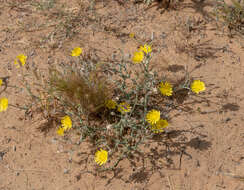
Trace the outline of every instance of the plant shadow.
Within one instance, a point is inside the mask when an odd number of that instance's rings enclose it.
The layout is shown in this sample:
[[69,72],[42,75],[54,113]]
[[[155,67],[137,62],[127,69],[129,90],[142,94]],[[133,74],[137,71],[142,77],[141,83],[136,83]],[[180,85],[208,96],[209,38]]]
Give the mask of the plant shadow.
[[[203,134],[195,132],[192,128],[192,130],[173,130],[169,132],[160,134],[156,134],[152,137],[151,142],[146,144],[143,152],[139,151],[135,151],[133,155],[129,156],[128,159],[130,163],[130,168],[134,168],[129,175],[127,179],[123,178],[123,168],[116,168],[113,170],[114,174],[112,178],[108,179],[107,184],[108,186],[114,178],[118,179],[122,179],[126,183],[142,183],[144,184],[148,182],[150,178],[153,173],[158,172],[163,176],[164,176],[161,172],[162,169],[177,170],[181,170],[183,163],[182,159],[185,155],[188,159],[192,159],[192,157],[187,151],[188,148],[192,148],[199,151],[205,151],[211,148],[212,144],[210,141],[206,140],[207,136]],[[185,136],[186,133],[191,133],[193,136],[189,141]],[[150,167],[148,167],[148,162],[146,165],[146,160],[150,160]],[[157,146],[151,147],[151,145],[156,141]],[[177,156],[179,161],[175,164],[175,159]],[[164,160],[164,165],[160,164],[160,160]],[[205,127],[201,125],[200,127]]]

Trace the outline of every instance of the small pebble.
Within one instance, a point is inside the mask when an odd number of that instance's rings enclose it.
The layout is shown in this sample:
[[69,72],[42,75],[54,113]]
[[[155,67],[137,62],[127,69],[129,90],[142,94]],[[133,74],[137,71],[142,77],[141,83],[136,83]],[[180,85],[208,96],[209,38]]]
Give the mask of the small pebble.
[[50,141],[54,144],[58,143],[57,142],[57,139],[55,138],[54,138]]
[[69,170],[68,169],[64,169],[64,174],[68,174],[69,172]]

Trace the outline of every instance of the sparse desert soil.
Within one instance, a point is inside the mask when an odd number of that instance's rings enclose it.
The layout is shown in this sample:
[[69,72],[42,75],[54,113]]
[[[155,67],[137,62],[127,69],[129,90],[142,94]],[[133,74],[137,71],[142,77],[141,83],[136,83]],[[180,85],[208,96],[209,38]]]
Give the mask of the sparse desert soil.
[[[161,139],[149,142],[144,146],[147,157],[141,158],[135,158],[133,164],[127,160],[120,161],[117,171],[105,173],[96,173],[94,169],[96,167],[88,143],[76,144],[77,136],[71,134],[68,140],[57,136],[54,129],[45,135],[37,128],[45,121],[37,114],[28,113],[10,105],[7,111],[0,113],[0,190],[104,190],[223,190],[244,190],[244,69],[243,36],[228,37],[228,31],[217,27],[215,17],[211,14],[215,1],[209,0],[198,2],[187,0],[177,3],[161,14],[156,1],[149,8],[143,3],[134,4],[132,0],[112,0],[96,1],[92,6],[92,1],[84,0],[44,0],[40,1],[28,0],[0,0],[0,78],[9,76],[9,87],[0,96],[9,98],[9,104],[23,106],[28,103],[26,90],[21,90],[13,86],[21,87],[21,76],[28,73],[28,68],[35,66],[44,71],[48,66],[57,64],[68,59],[71,49],[77,46],[83,47],[85,53],[91,52],[104,60],[109,60],[112,55],[119,56],[121,49],[126,56],[134,52],[140,44],[151,43],[153,50],[153,57],[152,64],[155,70],[173,80],[181,79],[186,67],[193,78],[200,79],[206,83],[206,91],[199,96],[192,97],[182,104],[181,108],[170,115],[171,120],[167,132],[171,140],[166,146]],[[13,64],[15,57],[21,53],[27,54],[28,59],[26,67],[18,69]],[[135,38],[129,37],[129,33],[135,33]]]

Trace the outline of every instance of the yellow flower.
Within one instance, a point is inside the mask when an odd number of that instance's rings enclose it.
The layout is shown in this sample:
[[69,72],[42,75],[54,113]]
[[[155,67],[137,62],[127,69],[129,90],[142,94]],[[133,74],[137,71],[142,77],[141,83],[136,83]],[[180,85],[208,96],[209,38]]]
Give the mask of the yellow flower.
[[95,153],[95,162],[101,166],[102,165],[107,162],[108,154],[109,153],[105,150],[101,149]]
[[144,57],[144,53],[141,51],[137,52],[135,52],[132,58],[132,62],[135,63],[141,63],[143,61]]
[[130,38],[134,38],[135,36],[135,34],[134,33],[130,33],[129,36]]
[[142,51],[147,54],[151,52],[152,52],[151,46],[146,44],[144,46],[140,46],[139,51]]
[[77,47],[73,49],[71,53],[71,56],[77,56],[75,57],[80,56],[81,52],[82,54],[82,49],[79,47]]
[[64,136],[64,131],[65,131],[64,127],[62,127],[60,126],[57,131],[57,134],[61,136]]
[[123,114],[131,111],[131,107],[128,103],[124,102],[122,104],[121,102],[118,106],[118,111]]
[[168,125],[168,124],[167,120],[160,119],[157,123],[151,126],[151,130],[155,133],[159,133],[165,131],[163,129],[167,127]]
[[199,92],[201,92],[205,90],[205,86],[204,82],[203,82],[199,80],[194,80],[192,84],[191,85],[191,89],[194,93],[199,94]]
[[61,124],[63,129],[65,130],[69,130],[72,126],[72,122],[69,116],[64,116],[61,120]]
[[7,110],[8,106],[8,99],[6,98],[0,98],[0,112],[5,111]]
[[170,83],[166,82],[165,83],[161,82],[159,87],[160,91],[162,94],[163,95],[168,96],[172,96],[173,90],[172,89],[172,85]]
[[3,82],[1,78],[0,80],[0,85],[1,87]]
[[148,112],[146,116],[146,118],[147,122],[151,124],[152,125],[157,123],[160,119],[160,111],[154,110],[152,110]]
[[117,105],[118,104],[114,101],[112,100],[108,100],[105,102],[105,106],[110,109],[115,109]]
[[67,130],[71,129],[72,125],[72,122],[69,116],[64,116],[63,118],[62,116],[61,122],[61,126],[58,128],[57,133],[58,135],[63,136],[64,136],[64,132]]
[[26,63],[27,56],[23,55],[25,54],[21,54],[17,56],[14,62],[14,63],[18,69],[20,67],[20,63],[23,67]]

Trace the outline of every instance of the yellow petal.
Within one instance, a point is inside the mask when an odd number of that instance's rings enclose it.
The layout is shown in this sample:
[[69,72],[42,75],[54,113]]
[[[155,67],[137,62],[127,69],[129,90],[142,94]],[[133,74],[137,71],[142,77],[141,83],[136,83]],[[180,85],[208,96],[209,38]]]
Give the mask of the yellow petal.
[[61,136],[64,136],[64,131],[65,131],[63,127],[60,126],[57,131],[57,134]]
[[71,56],[80,56],[81,52],[82,54],[82,49],[79,47],[77,47],[73,49],[71,53]]
[[1,98],[0,101],[0,112],[5,111],[7,110],[8,106],[8,99],[6,98]]

